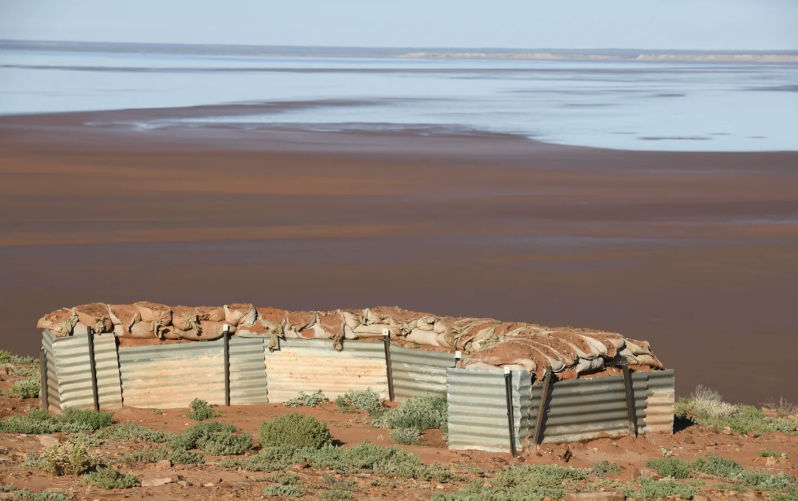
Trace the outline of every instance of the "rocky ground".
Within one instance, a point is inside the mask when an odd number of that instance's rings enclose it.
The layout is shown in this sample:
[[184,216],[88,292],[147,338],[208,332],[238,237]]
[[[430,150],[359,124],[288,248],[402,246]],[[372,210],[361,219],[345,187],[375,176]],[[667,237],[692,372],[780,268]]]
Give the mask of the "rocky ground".
[[[663,497],[678,494],[698,500],[724,498],[789,500],[798,496],[794,479],[798,476],[798,434],[775,432],[741,434],[730,428],[717,428],[680,419],[675,434],[593,440],[581,443],[543,445],[538,449],[528,447],[520,457],[476,451],[450,451],[440,429],[424,431],[417,445],[397,445],[388,429],[375,427],[366,413],[345,413],[333,401],[310,407],[289,408],[282,404],[215,407],[219,414],[215,419],[254,436],[254,447],[240,456],[220,456],[204,453],[205,463],[197,465],[174,463],[168,459],[150,463],[132,462],[127,454],[162,447],[144,438],[88,441],[90,454],[108,466],[138,478],[137,487],[107,490],[90,485],[79,475],[53,475],[37,467],[34,460],[53,447],[74,440],[74,435],[61,432],[40,434],[0,433],[0,499],[273,499],[285,498],[316,499],[437,499],[441,500],[528,499],[559,497],[609,500],[627,497]],[[328,426],[335,444],[347,449],[362,442],[397,447],[416,455],[426,465],[437,463],[446,474],[419,475],[395,474],[355,468],[322,468],[306,460],[272,471],[249,471],[240,465],[259,451],[258,430],[260,423],[290,412],[310,414]],[[180,434],[196,424],[185,409],[152,410],[127,407],[113,411],[113,423],[133,423],[147,429]],[[26,373],[7,363],[0,373],[0,419],[26,415],[39,406],[37,398],[22,398],[8,389]],[[744,470],[762,473],[754,478],[697,468],[679,475],[679,465],[695,464],[694,459],[710,454],[736,461]],[[788,415],[795,410],[786,406],[781,411],[767,410],[772,415],[782,412],[785,422],[798,421],[798,415]],[[524,465],[558,465],[565,468],[542,472]],[[535,481],[550,490],[537,491]],[[670,474],[684,477],[674,480],[662,474]]]

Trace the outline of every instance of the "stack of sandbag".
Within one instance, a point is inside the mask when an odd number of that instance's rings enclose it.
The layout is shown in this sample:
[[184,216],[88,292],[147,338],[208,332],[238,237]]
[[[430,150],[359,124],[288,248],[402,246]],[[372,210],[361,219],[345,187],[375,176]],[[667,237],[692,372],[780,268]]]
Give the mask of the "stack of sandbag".
[[503,322],[488,318],[450,317],[383,306],[363,309],[342,309],[330,311],[288,311],[271,307],[258,308],[248,303],[238,303],[215,307],[170,306],[145,301],[126,305],[94,303],[56,310],[43,316],[37,326],[61,336],[113,332],[115,336],[158,340],[183,340],[198,341],[219,339],[226,332],[241,337],[260,337],[268,339],[270,350],[278,349],[280,338],[328,339],[336,350],[343,349],[345,340],[379,338],[387,331],[394,342],[407,346],[426,346],[438,351],[460,351],[467,355],[462,363],[465,368],[509,368],[526,370],[540,377],[548,368],[566,378],[603,370],[607,361],[624,359],[633,366],[661,368],[661,364],[651,351],[649,343],[626,338],[616,333],[588,329],[552,328],[521,322]]

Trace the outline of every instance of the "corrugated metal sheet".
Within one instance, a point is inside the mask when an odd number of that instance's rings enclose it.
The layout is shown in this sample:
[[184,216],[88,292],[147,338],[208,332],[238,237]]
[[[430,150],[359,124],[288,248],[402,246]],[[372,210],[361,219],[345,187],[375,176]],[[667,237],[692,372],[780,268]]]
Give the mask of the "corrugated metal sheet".
[[403,348],[392,344],[390,349],[395,400],[400,401],[413,397],[425,395],[446,395],[446,370],[455,366],[455,358],[453,354],[432,352],[412,349]]
[[[508,426],[506,394],[504,375],[502,371],[447,369],[448,432],[449,449],[474,449],[497,452],[510,452],[510,436]],[[516,450],[522,450],[527,441],[529,434],[531,374],[524,371],[512,371],[512,393]]]
[[[639,373],[632,374],[636,403],[645,398],[645,406],[641,415],[637,416],[638,429],[640,433],[672,433],[674,422],[675,378],[675,374],[673,370]],[[645,397],[642,393],[643,384],[645,384]]]
[[231,404],[262,404],[268,402],[267,379],[265,367],[264,342],[263,338],[241,338],[232,336],[229,343],[230,381],[230,392]]
[[129,406],[151,408],[178,408],[187,407],[193,398],[200,398],[212,404],[224,405],[224,374],[223,339],[213,341],[130,347],[119,348],[119,355],[124,405]]
[[320,390],[329,398],[333,399],[347,391],[371,389],[379,394],[383,398],[388,398],[386,361],[384,355],[384,346],[382,342],[345,341],[343,352],[332,349],[332,341],[323,339],[313,340],[288,339],[280,341],[280,350],[272,352],[265,348],[266,360],[266,369],[270,402],[283,402],[295,397],[301,392],[310,393]]
[[[630,434],[623,377],[614,376],[554,382],[551,386],[547,410],[544,416],[542,441],[547,443],[570,442],[605,437],[618,437]],[[671,432],[673,424],[674,374],[672,370],[632,374],[632,384],[638,433]],[[531,424],[530,435],[534,435],[535,421],[542,385],[534,385],[531,392]]]
[[46,389],[48,397],[48,411],[55,411],[60,410],[61,406],[60,399],[60,395],[58,387],[58,380],[55,355],[53,347],[53,342],[56,337],[51,331],[44,331],[42,338],[42,346],[45,351],[47,374],[47,387]]
[[[94,404],[90,365],[88,336],[71,336],[69,337],[56,337],[51,340],[55,362],[55,371],[57,375],[59,399],[61,409],[76,408],[92,409]],[[99,405],[101,409],[109,409],[121,407],[122,403],[119,367],[116,344],[113,334],[94,335],[94,355],[96,367]]]

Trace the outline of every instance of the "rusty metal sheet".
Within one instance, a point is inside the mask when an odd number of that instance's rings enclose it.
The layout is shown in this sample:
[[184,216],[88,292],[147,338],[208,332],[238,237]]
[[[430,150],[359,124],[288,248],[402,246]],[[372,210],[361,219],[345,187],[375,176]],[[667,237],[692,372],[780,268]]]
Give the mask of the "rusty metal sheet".
[[213,341],[182,343],[178,344],[123,347],[119,349],[119,355],[124,405],[136,407],[155,408],[186,408],[194,398],[200,398],[212,404],[224,405],[224,374],[223,339]]
[[273,352],[264,349],[266,357],[266,369],[270,402],[283,402],[295,397],[301,392],[310,393],[320,390],[331,400],[350,390],[363,390],[370,389],[376,392],[383,398],[388,398],[387,373],[383,342],[353,341],[346,341],[343,351],[334,351],[331,340],[319,339],[288,339],[280,341],[280,349]]
[[420,350],[403,348],[392,344],[390,350],[391,355],[392,371],[395,399],[399,401],[414,397],[426,395],[446,395],[446,369],[455,367],[455,358],[453,354],[432,352]]
[[[507,406],[504,375],[503,371],[458,369],[450,368],[447,372],[448,442],[450,450],[475,449],[496,452],[510,452],[510,437],[508,425]],[[531,407],[530,400],[531,374],[524,371],[512,371],[512,394],[515,442],[517,450],[522,450],[529,437]]]
[[[94,404],[90,364],[88,336],[53,337],[52,346],[56,377],[58,382],[59,401],[61,409],[75,408],[92,409]],[[120,408],[122,404],[119,365],[117,354],[116,341],[113,334],[95,334],[94,339],[95,362],[100,409]]]

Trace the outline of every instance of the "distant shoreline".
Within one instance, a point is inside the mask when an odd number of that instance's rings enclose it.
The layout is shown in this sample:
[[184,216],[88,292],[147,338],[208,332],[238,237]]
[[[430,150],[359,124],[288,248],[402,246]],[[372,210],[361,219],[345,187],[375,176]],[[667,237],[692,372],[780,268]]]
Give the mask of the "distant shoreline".
[[185,44],[167,43],[137,43],[19,40],[0,39],[0,50],[108,52],[235,56],[337,57],[358,58],[376,57],[406,59],[499,60],[558,61],[674,62],[728,63],[798,63],[798,50],[718,50],[620,49],[490,48],[413,47],[339,47],[260,45]]

